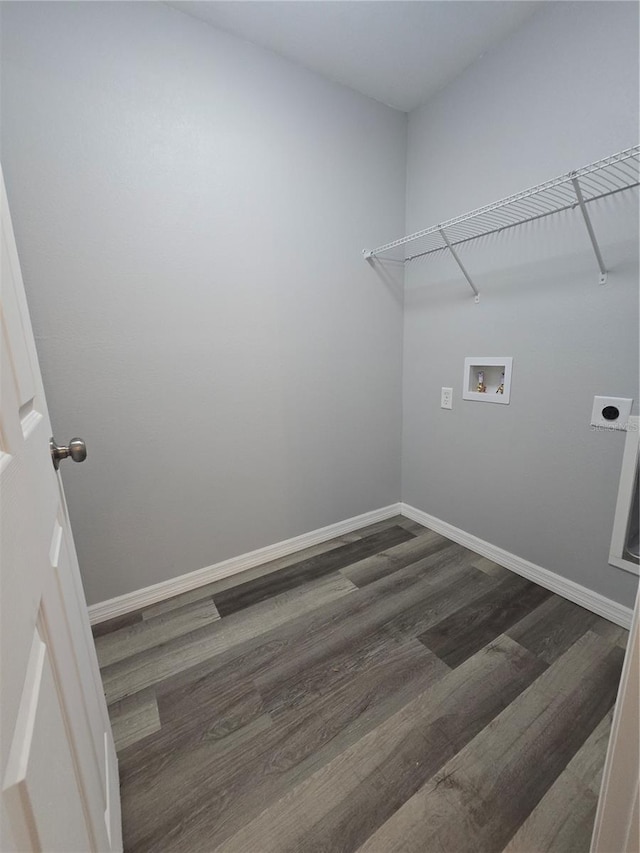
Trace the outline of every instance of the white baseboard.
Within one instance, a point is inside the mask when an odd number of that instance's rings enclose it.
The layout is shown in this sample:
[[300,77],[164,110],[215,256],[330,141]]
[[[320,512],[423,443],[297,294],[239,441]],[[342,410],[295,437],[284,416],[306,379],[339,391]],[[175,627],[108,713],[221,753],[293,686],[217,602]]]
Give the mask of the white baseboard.
[[351,518],[218,563],[90,606],[89,613],[91,623],[95,624],[151,605],[212,582],[235,575],[261,564],[274,560],[399,514],[419,523],[508,569],[627,629],[631,625],[632,610],[581,585],[526,560],[405,503],[398,503]]
[[348,519],[218,563],[90,606],[88,610],[91,624],[95,624],[151,605],[215,581],[240,573],[256,566],[282,557],[351,532],[365,526],[379,522],[400,514],[400,504],[398,503],[353,517]]
[[629,629],[631,624],[632,610],[577,583],[539,566],[407,504],[403,502],[400,506],[401,514],[450,539],[504,567],[599,615],[620,626]]

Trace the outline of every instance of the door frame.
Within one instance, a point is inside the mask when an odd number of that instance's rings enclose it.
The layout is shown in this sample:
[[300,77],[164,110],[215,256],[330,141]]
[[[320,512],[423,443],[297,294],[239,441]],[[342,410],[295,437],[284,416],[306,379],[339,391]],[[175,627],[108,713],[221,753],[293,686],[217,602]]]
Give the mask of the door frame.
[[639,787],[640,761],[640,590],[636,600],[627,649],[620,682],[596,815],[590,851],[596,853],[637,853],[640,849],[640,791]]

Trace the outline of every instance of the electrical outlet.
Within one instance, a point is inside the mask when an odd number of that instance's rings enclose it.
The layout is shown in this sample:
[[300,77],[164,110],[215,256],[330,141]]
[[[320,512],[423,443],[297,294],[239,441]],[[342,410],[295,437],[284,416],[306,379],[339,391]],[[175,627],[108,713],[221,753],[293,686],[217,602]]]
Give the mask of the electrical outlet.
[[602,429],[627,430],[633,402],[632,398],[621,398],[615,397],[595,396],[591,418],[591,426]]
[[441,392],[441,402],[440,406],[444,409],[452,409],[452,402],[453,390],[452,388],[442,387]]

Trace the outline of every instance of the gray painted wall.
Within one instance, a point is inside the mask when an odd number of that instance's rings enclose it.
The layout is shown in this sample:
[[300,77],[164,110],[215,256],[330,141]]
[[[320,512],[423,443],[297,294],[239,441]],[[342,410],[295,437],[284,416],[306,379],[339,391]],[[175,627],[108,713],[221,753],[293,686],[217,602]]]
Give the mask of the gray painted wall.
[[63,475],[88,601],[96,602],[400,500],[402,289],[372,273],[359,251],[404,231],[406,116],[202,24],[160,3],[2,3],[2,161],[55,434],[59,441],[77,434],[86,438],[90,456],[83,466],[64,465]]
[[[420,509],[631,607],[637,578],[606,565],[625,433],[591,432],[589,422],[594,394],[628,396],[638,399],[638,197],[635,191],[599,203],[592,215],[611,274],[607,286],[599,287],[597,269],[582,221],[572,212],[461,249],[461,256],[481,287],[481,302],[477,306],[451,258],[437,256],[408,266],[405,306],[403,454],[403,499]],[[631,146],[638,142],[638,6],[634,3],[551,3],[507,41],[485,57],[426,106],[410,115],[408,149],[407,228],[410,233]],[[513,356],[513,384],[509,407],[461,400],[464,356]],[[440,386],[454,386],[454,410],[440,410]]]
[[[462,252],[483,293],[476,306],[450,257],[411,264],[407,274],[402,388],[402,292],[398,282],[362,263],[358,251],[405,233],[405,177],[407,231],[432,224],[636,143],[638,134],[638,32],[636,3],[549,3],[529,23],[410,118],[406,172],[406,117],[156,3],[2,3],[2,159],[56,437],[85,436],[91,453],[85,465],[62,467],[89,602],[99,601],[400,499],[627,605],[632,603],[635,578],[606,565],[624,435],[591,432],[588,421],[594,393],[638,397],[637,195],[612,198],[592,212],[612,276],[602,289],[583,225],[572,212],[483,242]],[[508,407],[461,401],[462,366],[465,355],[513,355],[512,401]],[[439,409],[440,386],[454,386],[454,410]],[[400,466],[401,392],[404,397],[403,460]]]

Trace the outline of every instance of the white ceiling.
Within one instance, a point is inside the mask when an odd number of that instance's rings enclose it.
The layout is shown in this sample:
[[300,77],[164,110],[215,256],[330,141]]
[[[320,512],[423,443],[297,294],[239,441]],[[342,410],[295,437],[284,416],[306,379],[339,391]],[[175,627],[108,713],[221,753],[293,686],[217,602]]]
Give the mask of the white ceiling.
[[526,0],[339,0],[230,0],[202,2],[195,0],[181,0],[170,5],[230,33],[269,49],[326,77],[400,110],[409,111],[422,104],[486,52],[520,26],[543,4]]

